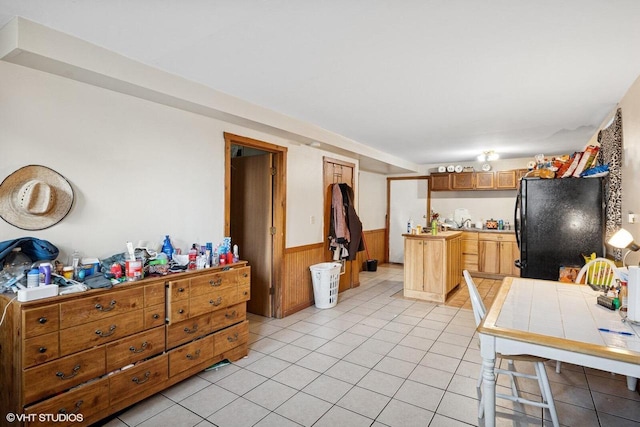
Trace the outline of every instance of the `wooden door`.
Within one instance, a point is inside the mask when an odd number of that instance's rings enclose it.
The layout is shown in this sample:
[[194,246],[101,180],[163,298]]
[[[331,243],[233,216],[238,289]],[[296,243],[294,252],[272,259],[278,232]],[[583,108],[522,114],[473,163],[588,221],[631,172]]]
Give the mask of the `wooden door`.
[[475,183],[475,189],[494,189],[494,172],[476,172],[475,175],[476,182]]
[[[324,158],[323,171],[323,184],[325,189],[324,216],[324,235],[329,237],[330,229],[331,203],[332,195],[332,185],[342,183],[348,184],[353,190],[355,195],[356,190],[354,183],[354,173],[355,165],[353,164],[334,159]],[[339,292],[346,290],[359,285],[358,274],[360,270],[359,266],[356,266],[356,261],[345,261],[345,273],[340,276]],[[333,260],[333,253],[327,250],[326,260],[329,261]],[[328,248],[328,239],[325,242]]]
[[515,276],[519,276],[519,269],[515,265],[515,260],[519,258],[520,254],[518,248],[517,243],[513,242],[501,242],[500,247],[500,274]]
[[231,196],[231,213],[230,224],[232,240],[232,244],[238,244],[240,251],[240,258],[248,261],[251,268],[251,296],[247,304],[247,310],[252,313],[268,317],[273,316],[272,297],[273,237],[271,232],[273,225],[273,208],[272,204],[273,196],[272,172],[273,154],[264,152],[263,154],[244,157],[236,157],[231,160],[232,169],[231,174],[233,189]]
[[496,241],[491,241],[479,240],[479,272],[498,274],[499,272],[499,262],[500,242]]
[[423,242],[421,239],[404,238],[404,245],[405,260],[404,267],[404,289],[407,291],[413,291],[424,292],[424,265]]

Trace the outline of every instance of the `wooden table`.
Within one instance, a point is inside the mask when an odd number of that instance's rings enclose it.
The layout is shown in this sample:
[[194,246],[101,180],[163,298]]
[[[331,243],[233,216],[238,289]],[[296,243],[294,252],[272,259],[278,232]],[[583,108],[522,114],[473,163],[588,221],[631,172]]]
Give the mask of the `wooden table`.
[[[496,353],[509,354],[529,354],[625,375],[635,378],[640,377],[640,327],[623,323],[618,313],[596,304],[598,293],[587,286],[544,280],[506,277],[495,299],[485,318],[478,328],[480,335],[483,364],[483,390],[486,426],[495,426],[495,377],[494,372]],[[609,332],[600,332],[599,327],[615,331],[632,332],[632,336]]]

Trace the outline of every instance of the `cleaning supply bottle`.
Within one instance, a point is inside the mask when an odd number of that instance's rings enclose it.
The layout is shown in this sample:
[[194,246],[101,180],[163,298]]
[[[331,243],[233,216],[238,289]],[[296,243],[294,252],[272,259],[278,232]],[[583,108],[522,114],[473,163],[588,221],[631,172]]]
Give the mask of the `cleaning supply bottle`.
[[169,261],[170,259],[171,261],[174,250],[174,249],[171,243],[169,235],[166,235],[165,238],[162,248],[162,252],[166,254]]

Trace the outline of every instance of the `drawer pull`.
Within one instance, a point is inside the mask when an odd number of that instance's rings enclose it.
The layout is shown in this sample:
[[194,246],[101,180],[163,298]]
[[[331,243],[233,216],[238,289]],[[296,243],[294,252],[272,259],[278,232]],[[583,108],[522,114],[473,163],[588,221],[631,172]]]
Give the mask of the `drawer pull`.
[[244,291],[243,294],[244,296],[245,294],[245,296],[249,294],[249,292],[248,291]]
[[[76,402],[75,406],[75,410],[72,412],[70,413],[74,414],[78,413],[80,410],[80,408],[84,402],[82,401],[84,400],[80,400]],[[66,409],[67,408],[62,408],[58,410],[58,413],[62,414],[66,414],[68,413]]]
[[69,375],[68,376],[66,375],[62,372],[58,371],[56,374],[56,376],[63,380],[69,379],[75,377],[78,373],[81,367],[80,365],[76,365],[73,369],[73,372]]
[[185,289],[181,287],[182,288],[179,288],[177,289],[179,293],[181,293],[185,291]]
[[40,352],[38,353],[44,353],[48,350],[47,349],[46,347],[40,347],[38,351]]
[[243,273],[243,277],[245,278],[248,277],[248,273],[244,272],[246,273]]
[[184,314],[184,309],[179,309],[178,312],[180,314]]
[[109,328],[109,332],[103,332],[99,329],[94,332],[101,337],[108,337],[112,335],[115,331],[116,327],[116,325],[111,325]]
[[41,324],[45,324],[47,321],[48,320],[47,317],[42,317],[38,319],[38,322]]
[[201,350],[199,348],[195,353],[194,355],[190,354],[187,354],[186,357],[190,360],[195,360],[199,358]]
[[150,371],[146,371],[144,375],[144,379],[141,379],[136,376],[132,378],[132,381],[138,385],[143,384],[149,380],[150,376]]
[[238,316],[237,315],[236,309],[230,313],[225,313],[225,317],[228,319],[232,319]]
[[209,282],[210,285],[216,287],[220,286],[222,283],[222,278],[217,278],[219,279],[211,279]]
[[99,303],[95,305],[95,308],[99,311],[103,312],[107,312],[112,310],[115,308],[116,302],[115,300],[111,300],[111,301],[108,307],[104,307],[100,304]]
[[238,333],[236,333],[232,336],[228,336],[227,339],[230,343],[238,341]]
[[196,324],[195,323],[192,329],[190,329],[187,327],[184,328],[184,332],[188,333],[189,334],[195,333],[198,329],[198,325]]
[[160,317],[160,315],[156,313],[152,315],[153,319],[159,319]]
[[215,300],[210,300],[209,303],[214,306],[217,306],[221,304],[222,303],[222,299],[223,298],[219,297],[214,301]]
[[134,353],[140,353],[146,350],[148,344],[145,340],[145,342],[143,342],[140,349],[137,349],[133,346],[130,347],[129,350]]

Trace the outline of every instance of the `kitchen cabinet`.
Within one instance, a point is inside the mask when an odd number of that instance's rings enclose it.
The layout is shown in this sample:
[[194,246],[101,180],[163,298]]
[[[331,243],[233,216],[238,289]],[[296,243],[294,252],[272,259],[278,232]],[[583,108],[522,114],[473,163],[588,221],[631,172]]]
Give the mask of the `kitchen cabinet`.
[[478,257],[478,272],[483,273],[502,275],[513,275],[518,276],[519,272],[514,263],[519,257],[519,252],[514,234],[508,233],[480,233],[478,243],[479,252]]
[[514,170],[492,171],[465,172],[455,173],[431,173],[431,191],[458,191],[481,190],[512,190],[518,188],[520,178],[529,171],[525,169],[518,169]]
[[495,184],[496,189],[512,189],[516,188],[517,181],[516,180],[516,170],[507,170],[503,171],[495,171],[496,179],[496,186]]
[[455,173],[451,175],[451,190],[470,190],[474,188],[474,178],[475,172],[462,172],[460,173]]
[[447,173],[434,173],[430,175],[431,179],[431,191],[446,191],[451,190],[450,183],[450,178],[451,174]]
[[478,232],[463,231],[461,238],[461,259],[462,269],[472,272],[478,272]]
[[404,293],[405,297],[437,302],[445,302],[448,293],[461,283],[461,232],[441,232],[434,236],[430,234],[422,234],[418,235],[408,234],[403,235],[405,239],[404,282]]
[[[0,390],[0,413],[28,414],[37,418],[37,414],[82,413],[79,425],[90,425],[145,398],[177,383],[224,359],[235,361],[247,355],[248,323],[246,319],[246,302],[250,297],[250,268],[244,261],[221,268],[212,268],[122,283],[110,289],[98,289],[26,302],[13,301],[7,294],[0,294],[0,312],[7,311],[0,333],[0,373],[4,383]],[[10,425],[34,425],[27,416],[26,423],[18,421]]]

